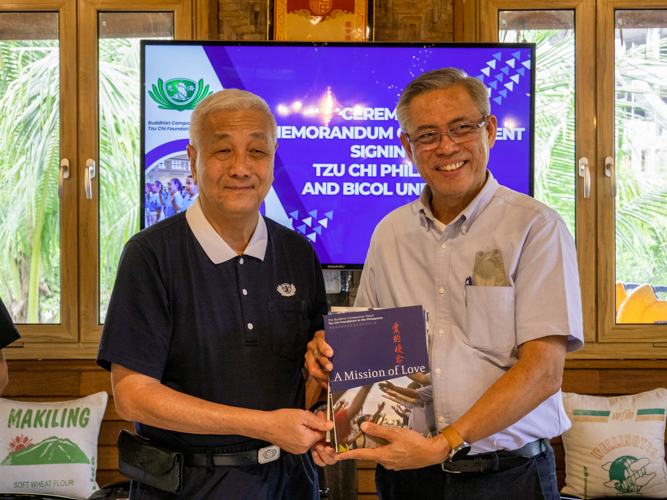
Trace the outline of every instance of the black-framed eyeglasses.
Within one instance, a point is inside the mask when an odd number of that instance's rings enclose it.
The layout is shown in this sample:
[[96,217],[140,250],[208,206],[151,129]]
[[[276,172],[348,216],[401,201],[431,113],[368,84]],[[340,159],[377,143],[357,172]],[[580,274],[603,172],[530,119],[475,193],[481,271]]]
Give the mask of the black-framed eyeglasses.
[[472,139],[474,135],[485,123],[486,119],[489,115],[484,115],[479,122],[466,123],[452,127],[444,131],[431,130],[425,131],[415,134],[411,137],[406,134],[408,140],[417,151],[426,151],[434,149],[438,147],[444,134],[448,135],[454,144],[458,144]]

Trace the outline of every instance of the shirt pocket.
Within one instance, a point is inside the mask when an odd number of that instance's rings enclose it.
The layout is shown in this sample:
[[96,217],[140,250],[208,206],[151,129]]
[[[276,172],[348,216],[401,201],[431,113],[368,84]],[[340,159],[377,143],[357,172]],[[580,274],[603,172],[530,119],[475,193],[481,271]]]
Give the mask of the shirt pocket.
[[308,333],[310,325],[310,321],[307,314],[307,305],[306,301],[298,300],[271,300],[267,302],[270,322],[269,328],[272,349],[275,354],[291,359],[296,359],[304,356],[308,339]]
[[514,347],[516,338],[515,329],[514,287],[468,286],[466,290],[467,298],[467,306],[464,306],[466,321],[464,332],[467,338],[467,344],[472,347],[484,351],[490,351],[505,352],[509,351]]

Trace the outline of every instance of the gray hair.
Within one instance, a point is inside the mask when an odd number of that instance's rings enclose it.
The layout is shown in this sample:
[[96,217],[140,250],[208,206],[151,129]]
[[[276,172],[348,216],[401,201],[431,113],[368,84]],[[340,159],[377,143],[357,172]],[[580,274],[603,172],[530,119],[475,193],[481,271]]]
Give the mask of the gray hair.
[[277,135],[277,124],[274,116],[265,100],[258,96],[244,90],[230,88],[215,93],[209,96],[197,105],[191,117],[189,136],[191,145],[197,148],[204,126],[205,119],[211,114],[220,111],[258,111],[264,114],[270,126],[273,141]]
[[424,73],[408,84],[402,93],[398,102],[396,112],[401,129],[406,133],[410,125],[408,120],[410,103],[417,96],[436,90],[444,90],[456,85],[463,87],[468,93],[478,110],[485,116],[490,115],[490,104],[488,91],[484,83],[478,79],[467,75],[464,71],[454,68],[444,68]]

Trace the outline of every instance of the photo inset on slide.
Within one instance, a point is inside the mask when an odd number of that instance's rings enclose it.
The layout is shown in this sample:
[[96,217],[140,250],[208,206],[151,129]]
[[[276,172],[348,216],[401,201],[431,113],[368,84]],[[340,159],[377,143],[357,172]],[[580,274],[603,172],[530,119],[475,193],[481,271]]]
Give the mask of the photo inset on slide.
[[192,179],[189,160],[185,151],[163,159],[147,168],[145,175],[145,227],[148,227],[161,220],[185,210],[194,203],[198,195],[198,191]]

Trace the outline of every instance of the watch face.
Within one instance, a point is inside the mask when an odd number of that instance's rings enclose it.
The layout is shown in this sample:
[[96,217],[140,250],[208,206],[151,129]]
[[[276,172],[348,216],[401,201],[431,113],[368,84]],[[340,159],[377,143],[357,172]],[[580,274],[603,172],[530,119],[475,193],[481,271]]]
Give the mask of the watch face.
[[471,450],[471,446],[467,442],[463,442],[463,443],[459,445],[452,449],[449,459],[452,460],[456,458],[460,459],[466,456]]

